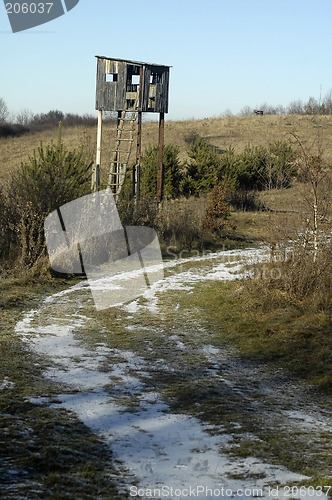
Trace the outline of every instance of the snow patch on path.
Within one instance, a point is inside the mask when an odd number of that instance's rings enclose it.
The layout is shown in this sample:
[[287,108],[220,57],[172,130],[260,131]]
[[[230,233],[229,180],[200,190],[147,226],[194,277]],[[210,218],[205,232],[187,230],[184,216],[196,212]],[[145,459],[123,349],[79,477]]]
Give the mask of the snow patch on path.
[[[63,393],[58,395],[58,401],[35,398],[34,402],[46,403],[75,412],[84,423],[108,443],[116,460],[115,464],[122,473],[123,484],[118,487],[126,492],[132,484],[144,489],[167,487],[185,492],[189,487],[194,489],[202,486],[219,492],[227,490],[227,496],[240,497],[239,490],[252,490],[252,497],[256,496],[254,489],[260,488],[262,496],[268,497],[268,487],[277,483],[283,484],[308,479],[284,468],[264,463],[252,457],[241,458],[231,457],[224,452],[233,436],[203,424],[195,417],[173,412],[157,392],[150,391],[145,379],[151,377],[148,362],[131,351],[114,349],[99,343],[95,350],[84,348],[74,334],[89,320],[83,313],[84,309],[80,300],[75,300],[75,292],[82,292],[82,284],[47,298],[39,309],[31,311],[16,325],[16,331],[28,342],[31,349],[40,354],[50,356],[50,366],[45,372],[46,377],[65,386]],[[150,309],[157,310],[157,293],[172,289],[192,289],[195,283],[208,279],[235,279],[239,267],[227,269],[227,263],[216,262],[220,255],[207,256],[213,264],[204,273],[201,268],[175,274],[159,283],[146,293]],[[204,352],[207,357],[216,355],[219,351],[212,346],[204,346]],[[140,306],[137,300],[124,308],[133,314]],[[54,316],[53,305],[60,306],[64,314]],[[240,260],[251,253],[242,251],[233,254]],[[194,497],[206,499],[206,492]],[[185,347],[175,338],[179,349]],[[169,268],[178,264],[173,262],[165,266]],[[172,495],[164,498],[182,498]],[[195,257],[195,261],[207,259]]]
[[[78,320],[71,316],[67,318],[68,323],[64,326],[62,318],[57,324],[54,317],[50,326],[35,326],[31,324],[36,315],[34,311],[16,325],[16,331],[26,338],[37,353],[50,355],[56,366],[47,370],[45,375],[54,381],[64,383],[70,392],[58,395],[58,403],[50,403],[54,407],[60,407],[75,412],[88,427],[107,441],[116,459],[122,464],[119,468],[124,479],[123,490],[138,482],[141,489],[168,487],[184,491],[189,486],[194,489],[200,486],[214,490],[226,489],[235,496],[238,490],[260,488],[267,497],[267,485],[302,480],[307,477],[289,472],[285,468],[272,466],[250,457],[243,459],[231,458],[220,451],[227,446],[233,436],[226,434],[211,435],[209,426],[204,425],[196,418],[181,414],[174,414],[156,392],[146,391],[144,384],[136,374],[149,374],[146,361],[130,351],[122,351],[99,344],[96,351],[90,351],[79,346],[73,334],[82,323],[82,316]],[[106,359],[110,364],[109,372],[100,371],[99,367]],[[238,474],[246,479],[230,479]],[[133,399],[136,404],[131,408],[127,407]],[[195,498],[206,498],[205,494]],[[206,352],[214,350],[207,347]]]

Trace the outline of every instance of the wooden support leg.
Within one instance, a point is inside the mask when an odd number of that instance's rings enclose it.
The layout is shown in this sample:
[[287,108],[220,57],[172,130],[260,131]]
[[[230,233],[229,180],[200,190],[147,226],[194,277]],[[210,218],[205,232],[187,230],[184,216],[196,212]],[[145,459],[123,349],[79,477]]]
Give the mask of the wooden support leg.
[[157,182],[157,202],[160,204],[163,198],[164,171],[163,166],[163,160],[164,138],[164,114],[162,111],[159,118],[159,129],[158,152],[158,159]]
[[136,153],[135,164],[133,172],[133,197],[135,197],[135,203],[137,204],[140,194],[140,163],[141,151],[142,129],[142,112],[138,110],[138,115],[137,119],[138,121],[137,136]]
[[96,163],[93,167],[92,174],[91,187],[92,191],[98,191],[100,187],[100,176],[101,154],[102,131],[102,112],[100,109],[98,112],[97,139],[96,158]]

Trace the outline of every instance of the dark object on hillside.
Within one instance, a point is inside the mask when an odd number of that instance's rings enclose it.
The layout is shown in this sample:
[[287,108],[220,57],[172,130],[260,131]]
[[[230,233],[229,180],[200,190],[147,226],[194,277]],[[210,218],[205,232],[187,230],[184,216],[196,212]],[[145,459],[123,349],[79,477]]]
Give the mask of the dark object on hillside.
[[261,115],[261,117],[264,113],[264,111],[262,110],[254,110],[254,114],[257,115]]
[[6,123],[0,125],[0,137],[14,137],[21,136],[25,134],[30,132],[30,129],[22,125],[18,124],[12,124]]

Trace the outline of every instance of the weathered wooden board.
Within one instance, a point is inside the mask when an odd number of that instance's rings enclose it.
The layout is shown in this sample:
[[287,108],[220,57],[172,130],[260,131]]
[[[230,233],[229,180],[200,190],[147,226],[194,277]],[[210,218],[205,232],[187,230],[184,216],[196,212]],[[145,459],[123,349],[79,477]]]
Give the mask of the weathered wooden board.
[[97,59],[96,94],[96,109],[104,111],[118,111],[130,108],[136,100],[137,92],[140,91],[140,99],[136,111],[168,113],[169,71],[170,66],[163,66],[147,63],[117,59],[117,60],[96,55]]

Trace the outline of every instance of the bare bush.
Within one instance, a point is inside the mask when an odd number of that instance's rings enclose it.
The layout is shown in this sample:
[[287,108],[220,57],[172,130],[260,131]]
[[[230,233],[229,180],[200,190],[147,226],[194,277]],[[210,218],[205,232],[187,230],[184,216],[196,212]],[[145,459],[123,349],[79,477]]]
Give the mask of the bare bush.
[[189,251],[196,249],[202,249],[204,245],[203,229],[205,216],[207,205],[207,199],[203,197],[197,198],[182,198],[178,200],[171,200],[163,203],[163,208],[158,214],[155,220],[155,226],[161,238],[164,245],[172,246],[176,249],[185,249]]
[[205,228],[213,234],[222,235],[226,228],[230,228],[235,229],[235,225],[230,219],[231,214],[229,206],[227,200],[227,190],[225,182],[219,183],[217,177],[215,180],[215,184],[210,194],[208,207],[205,214],[205,218],[203,222]]
[[332,305],[332,248],[331,243],[327,243],[319,249],[314,262],[311,255],[301,246],[298,246],[288,253],[286,258],[282,258],[262,266],[258,266],[255,272],[255,279],[252,279],[247,282],[251,294],[259,299],[260,304],[267,310],[291,304],[296,304],[313,313],[323,311],[330,314]]
[[153,227],[155,226],[155,222],[158,212],[158,206],[156,200],[148,197],[137,200],[131,199],[133,198],[123,197],[117,202],[117,206],[121,220],[124,225],[139,225]]
[[[313,259],[316,260],[318,250],[321,225],[326,218],[331,205],[332,171],[330,165],[325,161],[323,152],[322,141],[318,130],[316,140],[309,146],[305,146],[304,144],[296,134],[291,134],[300,150],[296,163],[299,177],[302,182],[299,185],[299,189],[304,200],[308,210],[306,216],[306,228],[304,242],[304,247],[309,247],[311,242],[313,246]],[[322,242],[325,240],[324,232],[322,232]]]

